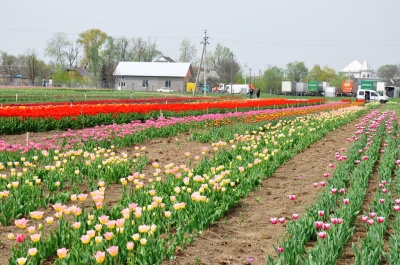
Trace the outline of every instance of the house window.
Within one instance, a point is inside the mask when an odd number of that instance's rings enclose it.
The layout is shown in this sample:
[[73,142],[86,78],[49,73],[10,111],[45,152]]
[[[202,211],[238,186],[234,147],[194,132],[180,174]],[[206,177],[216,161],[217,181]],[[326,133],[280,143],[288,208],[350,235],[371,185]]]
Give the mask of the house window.
[[126,86],[125,82],[120,82],[119,85],[121,87],[125,87]]
[[124,76],[121,76],[120,79],[124,79]]
[[166,80],[165,83],[165,87],[171,87],[171,80]]
[[148,87],[148,80],[143,80],[142,83],[142,87]]

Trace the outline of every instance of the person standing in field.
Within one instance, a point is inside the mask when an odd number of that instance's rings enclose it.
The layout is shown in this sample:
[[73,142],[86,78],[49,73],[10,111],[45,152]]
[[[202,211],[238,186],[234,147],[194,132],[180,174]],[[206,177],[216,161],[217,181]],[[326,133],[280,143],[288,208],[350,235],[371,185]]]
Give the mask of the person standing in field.
[[45,87],[46,87],[46,82],[45,77],[43,77],[42,82],[42,86]]
[[52,87],[53,83],[53,81],[51,77],[49,79],[48,86],[51,87]]
[[257,99],[261,98],[260,97],[260,88],[257,88],[256,93]]

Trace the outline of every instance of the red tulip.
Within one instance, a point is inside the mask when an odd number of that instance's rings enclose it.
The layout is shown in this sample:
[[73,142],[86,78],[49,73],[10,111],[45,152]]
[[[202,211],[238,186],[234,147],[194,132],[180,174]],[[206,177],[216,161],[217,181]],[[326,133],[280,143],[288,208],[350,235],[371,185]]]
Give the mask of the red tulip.
[[278,253],[280,253],[284,252],[284,248],[282,247],[278,247],[277,249]]
[[347,205],[348,203],[349,205],[349,200],[350,199],[347,198],[343,199],[343,203]]
[[285,217],[282,217],[277,220],[282,224],[285,223]]
[[289,199],[293,201],[294,200],[296,199],[296,195],[289,195]]
[[324,211],[322,210],[320,211],[318,211],[318,215],[322,217],[323,215],[324,217]]
[[324,239],[326,236],[326,232],[324,231],[318,233],[319,238]]
[[377,217],[378,224],[379,223],[383,223],[385,221],[385,217]]
[[[298,214],[294,213],[292,215],[292,219],[297,220],[299,216]],[[399,207],[400,209],[400,206]]]
[[377,213],[371,212],[369,214],[370,218],[375,218],[376,214]]
[[278,220],[278,218],[270,218],[270,222],[274,225],[277,224]]
[[16,238],[15,236],[17,242],[21,243],[22,242],[23,242],[25,238],[25,234],[16,234]]
[[319,229],[323,227],[323,222],[321,221],[316,221],[315,224],[316,228]]
[[361,218],[363,222],[367,222],[368,220],[368,216],[362,216]]

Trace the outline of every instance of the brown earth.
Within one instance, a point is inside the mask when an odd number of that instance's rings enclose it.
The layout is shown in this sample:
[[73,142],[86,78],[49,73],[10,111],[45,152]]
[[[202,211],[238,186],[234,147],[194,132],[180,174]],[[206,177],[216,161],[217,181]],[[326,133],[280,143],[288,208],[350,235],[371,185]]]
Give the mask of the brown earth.
[[[219,264],[223,265],[236,264],[266,264],[267,255],[276,255],[273,246],[279,246],[279,242],[285,235],[286,228],[285,224],[272,225],[269,220],[274,217],[285,217],[288,222],[291,218],[292,213],[298,213],[300,217],[307,207],[315,202],[317,196],[323,187],[314,188],[312,183],[326,181],[323,175],[326,171],[332,173],[332,169],[328,168],[328,163],[335,163],[334,153],[351,145],[345,140],[355,132],[354,125],[362,119],[358,118],[352,123],[345,125],[313,144],[307,149],[296,155],[279,168],[270,178],[266,178],[258,188],[242,200],[239,205],[232,209],[219,221],[215,223],[199,237],[195,239],[193,245],[176,251],[176,260],[164,261],[163,265],[188,264]],[[188,164],[191,160],[192,166],[197,162],[192,159],[201,153],[204,144],[188,141],[191,134],[187,133],[173,137],[149,140],[137,146],[147,148],[144,152],[148,158],[148,165],[143,172],[150,177],[153,171],[151,167],[151,162],[159,162],[161,168],[172,161],[175,165]],[[0,227],[0,265],[6,264],[11,252],[11,247],[17,243],[7,239],[7,233],[15,231],[15,226]],[[112,204],[120,198],[119,184],[106,190],[107,203]],[[16,135],[12,136],[3,136],[2,139],[10,143],[23,143],[27,135]],[[30,141],[39,141],[43,137],[51,137],[55,132],[46,133],[30,134]],[[127,153],[132,157],[137,151],[133,147],[118,151]],[[298,198],[294,201],[289,200],[288,194],[295,194]],[[185,152],[191,152],[190,158],[186,157]],[[208,150],[212,150],[211,145]]]

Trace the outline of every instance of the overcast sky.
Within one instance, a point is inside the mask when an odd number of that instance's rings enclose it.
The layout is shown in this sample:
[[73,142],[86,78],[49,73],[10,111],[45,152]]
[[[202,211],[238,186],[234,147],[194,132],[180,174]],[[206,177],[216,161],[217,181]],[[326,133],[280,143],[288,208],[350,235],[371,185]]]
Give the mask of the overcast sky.
[[247,63],[246,73],[251,67],[252,73],[262,71],[271,66],[285,67],[287,63],[297,61],[303,62],[310,69],[316,64],[333,68],[338,72],[357,58],[361,63],[366,59],[374,70],[385,64],[400,64],[400,41],[399,28],[400,0],[246,0],[204,0],[200,1],[182,0],[149,0],[145,1],[129,0],[71,0],[67,1],[47,0],[15,0],[3,2],[0,7],[0,50],[15,55],[23,54],[29,49],[35,49],[44,60],[43,53],[47,43],[56,32],[65,32],[75,41],[79,33],[95,27],[114,37],[131,37],[156,38],[158,49],[175,60],[179,58],[179,47],[182,39],[189,39],[197,45],[199,58],[203,47],[200,43],[206,29],[209,37],[207,51],[212,51],[218,43],[231,49],[242,67]]

